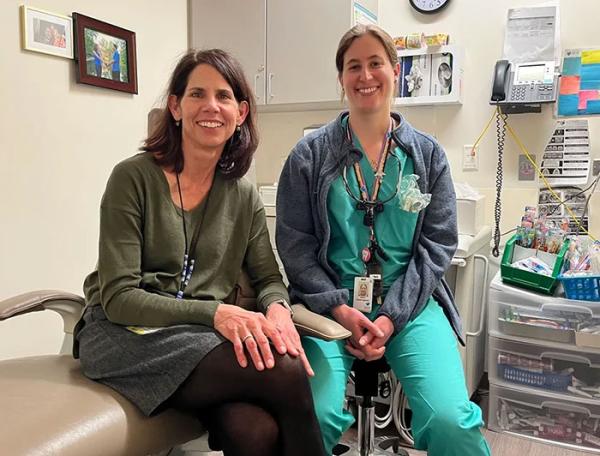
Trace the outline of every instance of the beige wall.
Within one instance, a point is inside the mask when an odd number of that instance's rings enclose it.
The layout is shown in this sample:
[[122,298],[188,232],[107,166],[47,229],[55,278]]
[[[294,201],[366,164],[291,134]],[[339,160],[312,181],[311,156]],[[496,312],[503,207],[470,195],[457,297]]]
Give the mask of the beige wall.
[[[407,1],[380,0],[379,5],[380,25],[394,36],[417,32],[435,33],[442,32],[450,34],[451,42],[464,47],[466,56],[463,87],[464,97],[462,106],[412,107],[401,109],[410,122],[418,128],[436,136],[445,148],[449,158],[455,180],[469,183],[487,195],[487,220],[492,224],[496,162],[495,129],[491,128],[481,146],[479,171],[462,172],[462,157],[463,145],[474,143],[493,111],[488,102],[491,90],[491,79],[495,61],[501,57],[502,52],[506,12],[509,7],[538,5],[540,0],[505,0],[501,1],[463,0],[450,2],[446,10],[437,15],[424,16],[414,12]],[[257,163],[257,182],[274,182],[279,170],[273,164],[280,164],[302,133],[303,127],[313,123],[324,122],[336,115],[335,111],[317,111],[308,113],[270,113],[259,116],[263,135]],[[560,0],[561,38],[563,48],[600,45],[600,41],[596,37],[596,24],[594,19],[600,15],[600,3],[596,0]],[[505,155],[502,227],[504,232],[517,224],[524,205],[536,203],[537,183],[517,181],[517,162],[519,151],[507,135]],[[551,109],[546,107],[542,114],[515,115],[509,120],[530,152],[536,154],[539,161],[546,142],[553,130],[554,122]],[[596,193],[592,203],[592,228],[596,235],[600,235],[600,193]],[[600,141],[600,118],[589,117],[593,145]],[[600,152],[596,147],[591,154],[600,159]]]
[[[75,11],[136,31],[140,94],[133,95],[76,84],[74,61],[20,50],[19,40],[19,1],[5,0],[0,3],[0,83],[3,105],[0,111],[0,194],[2,198],[2,214],[0,218],[0,299],[33,289],[57,288],[80,293],[82,280],[95,264],[99,202],[109,172],[116,162],[134,153],[144,135],[147,112],[156,104],[176,58],[187,46],[187,15],[185,1],[136,0],[116,1],[37,0],[34,6],[65,14]],[[464,104],[457,107],[415,107],[401,110],[414,125],[437,136],[447,151],[456,180],[468,182],[488,194],[488,215],[490,223],[496,158],[492,131],[482,144],[480,171],[467,173],[461,171],[462,145],[473,143],[491,113],[488,103],[492,66],[501,54],[506,9],[511,6],[536,4],[533,0],[507,0],[498,2],[475,0],[453,1],[444,13],[428,18],[412,13],[407,1],[379,1],[381,25],[394,35],[417,31],[450,33],[453,42],[464,46],[467,58],[464,79]],[[326,122],[337,114],[333,110],[299,113],[260,114],[262,141],[257,158],[257,182],[272,182],[277,179],[282,161],[308,124]],[[13,321],[0,323],[0,358],[57,351],[60,345],[60,319],[50,313],[25,316]],[[595,45],[595,20],[600,14],[600,3],[596,0],[561,0],[561,34],[563,47]],[[509,140],[505,159],[504,229],[516,224],[523,205],[535,201],[536,185],[516,181],[516,149]],[[531,151],[539,156],[554,122],[548,109],[542,115],[513,116],[513,124]],[[592,224],[596,235],[600,234],[600,198],[598,193],[593,204]],[[600,132],[600,118],[590,118],[592,141],[596,142]],[[578,11],[566,9],[576,3]],[[27,333],[26,338],[16,336],[20,332]],[[593,155],[600,159],[600,152],[594,150]]]
[[[79,293],[84,276],[94,267],[97,255],[98,207],[108,174],[116,162],[135,153],[146,130],[146,114],[159,100],[176,58],[187,48],[187,9],[185,1],[138,0],[118,1],[37,0],[31,6],[69,15],[75,11],[136,32],[139,94],[133,95],[75,83],[75,61],[20,50],[19,6],[23,1],[3,0],[0,4],[0,83],[3,107],[0,111],[0,139],[1,145],[0,192],[2,203],[0,222],[0,298],[34,289],[57,288]],[[0,324],[0,358],[40,352],[56,352],[60,345],[60,319],[46,311]],[[19,331],[27,332],[26,338],[16,336]]]

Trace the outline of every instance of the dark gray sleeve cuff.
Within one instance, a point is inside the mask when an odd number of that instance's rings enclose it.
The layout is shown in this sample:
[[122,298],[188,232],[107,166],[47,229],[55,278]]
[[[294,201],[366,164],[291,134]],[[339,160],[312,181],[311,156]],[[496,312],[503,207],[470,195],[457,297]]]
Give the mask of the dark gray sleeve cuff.
[[295,301],[299,301],[306,305],[310,310],[319,314],[327,314],[335,307],[339,305],[348,303],[349,295],[348,289],[339,289],[318,293],[302,293],[292,289],[291,295],[292,305]]

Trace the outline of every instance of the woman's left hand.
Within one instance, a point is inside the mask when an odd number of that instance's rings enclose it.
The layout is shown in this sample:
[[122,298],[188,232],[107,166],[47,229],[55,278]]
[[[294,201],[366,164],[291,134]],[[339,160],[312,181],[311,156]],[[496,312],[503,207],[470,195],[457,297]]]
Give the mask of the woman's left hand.
[[383,337],[377,337],[369,332],[362,336],[358,342],[360,347],[364,347],[370,345],[373,349],[378,349],[384,346],[392,335],[394,331],[394,326],[392,321],[386,315],[381,315],[373,322],[383,333]]
[[274,323],[282,338],[286,346],[286,352],[291,356],[300,358],[308,375],[312,377],[314,373],[306,356],[301,343],[300,337],[292,320],[289,310],[277,302],[273,302],[268,308],[266,318],[273,323]]

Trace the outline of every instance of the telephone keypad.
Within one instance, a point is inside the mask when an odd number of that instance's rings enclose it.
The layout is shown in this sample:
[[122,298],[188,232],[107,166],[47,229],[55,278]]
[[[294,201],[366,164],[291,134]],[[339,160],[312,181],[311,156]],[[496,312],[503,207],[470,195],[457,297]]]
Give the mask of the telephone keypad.
[[530,85],[520,85],[512,86],[511,90],[510,99],[517,102],[526,102],[531,101],[531,102],[548,100],[552,100],[553,84],[532,84]]

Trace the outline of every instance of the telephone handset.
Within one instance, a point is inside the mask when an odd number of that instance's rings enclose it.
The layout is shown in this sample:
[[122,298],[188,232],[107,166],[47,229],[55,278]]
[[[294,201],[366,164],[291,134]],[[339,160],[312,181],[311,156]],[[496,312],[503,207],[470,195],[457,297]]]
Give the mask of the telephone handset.
[[494,73],[494,76],[491,101],[500,102],[506,100],[506,86],[508,74],[510,68],[510,64],[508,60],[500,60],[496,62]]
[[555,102],[557,85],[558,78],[554,71],[554,61],[512,64],[507,60],[498,60],[495,66],[491,100],[489,104],[534,104]]

